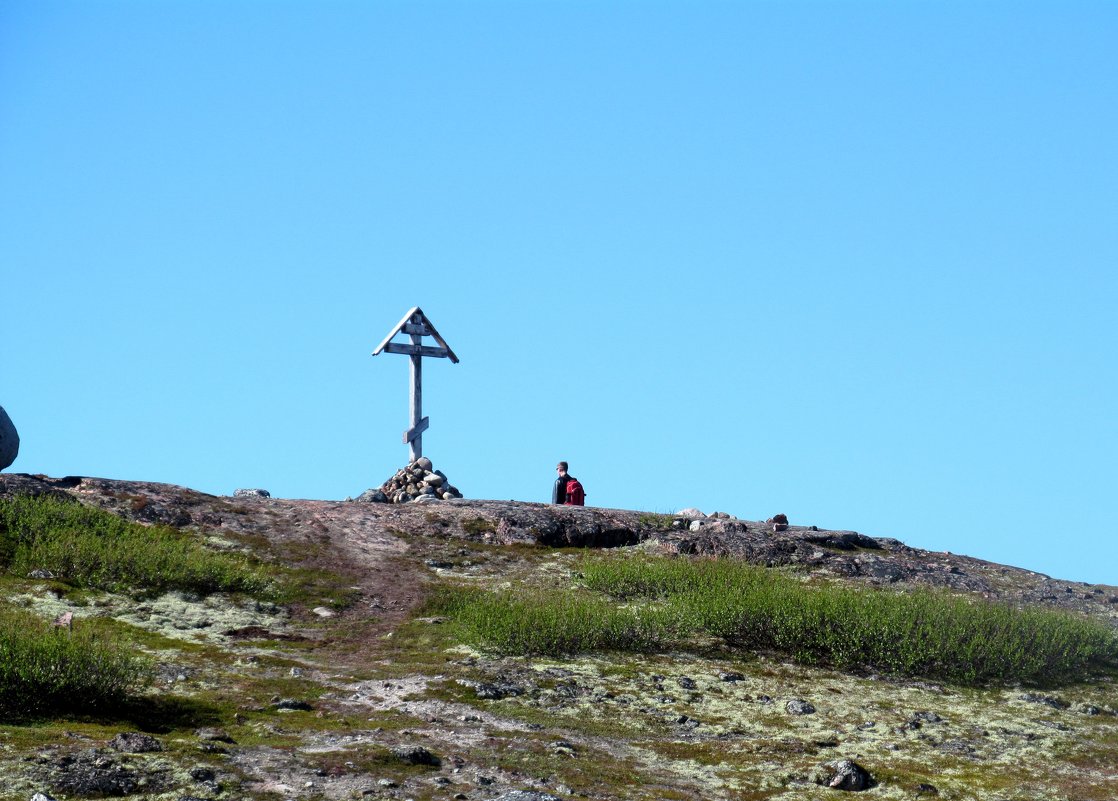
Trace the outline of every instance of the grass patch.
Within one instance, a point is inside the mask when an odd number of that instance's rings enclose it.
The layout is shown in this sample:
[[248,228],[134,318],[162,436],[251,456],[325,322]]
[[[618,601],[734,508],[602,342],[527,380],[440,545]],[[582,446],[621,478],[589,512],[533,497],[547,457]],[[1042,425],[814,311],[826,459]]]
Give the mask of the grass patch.
[[127,697],[145,684],[149,674],[148,664],[135,656],[111,635],[93,628],[79,627],[72,631],[56,627],[28,612],[5,605],[0,607],[0,710],[7,716],[32,715],[58,711],[96,711],[119,707]]
[[1118,636],[1102,623],[1060,612],[1014,607],[923,590],[902,593],[831,586],[810,586],[788,576],[732,560],[595,557],[580,565],[586,590],[542,590],[523,588],[499,592],[460,588],[442,597],[439,603],[457,622],[466,640],[502,654],[557,655],[609,650],[646,652],[684,646],[701,637],[713,637],[740,651],[775,650],[801,663],[847,669],[867,667],[894,675],[931,677],[966,685],[1019,682],[1041,684],[1071,681],[1118,662]]
[[268,573],[242,556],[208,550],[196,538],[165,526],[146,526],[133,523],[99,509],[85,507],[72,501],[45,496],[19,496],[0,500],[0,565],[13,574],[24,576],[35,570],[45,570],[72,585],[115,591],[139,588],[156,593],[175,589],[204,594],[221,591],[265,595],[273,588]]

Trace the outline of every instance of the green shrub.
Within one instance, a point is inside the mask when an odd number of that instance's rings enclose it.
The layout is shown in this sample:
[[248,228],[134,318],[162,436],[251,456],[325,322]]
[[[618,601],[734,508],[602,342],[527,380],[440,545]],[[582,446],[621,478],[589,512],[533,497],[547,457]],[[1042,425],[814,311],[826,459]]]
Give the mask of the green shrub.
[[144,526],[63,498],[21,496],[0,501],[0,565],[20,576],[41,568],[76,586],[113,590],[140,588],[155,591],[180,589],[204,594],[217,591],[266,593],[271,585],[267,575],[242,556],[208,550],[194,537],[165,526]]
[[110,635],[96,633],[92,627],[77,626],[72,630],[56,627],[28,612],[0,604],[0,712],[6,716],[61,711],[89,711],[110,708],[117,705],[146,682],[148,675],[147,663],[133,656]]
[[897,675],[932,677],[965,684],[1023,681],[1039,683],[1076,679],[1096,667],[1118,663],[1118,635],[1100,622],[1056,611],[1027,609],[922,590],[904,593],[833,586],[813,587],[783,574],[731,560],[596,558],[586,560],[580,568],[586,588],[614,598],[581,591],[479,593],[474,589],[446,606],[463,625],[466,638],[503,653],[555,654],[605,650],[648,650],[685,645],[688,639],[712,636],[741,651],[775,650],[803,663],[829,665],[843,669],[865,667]]

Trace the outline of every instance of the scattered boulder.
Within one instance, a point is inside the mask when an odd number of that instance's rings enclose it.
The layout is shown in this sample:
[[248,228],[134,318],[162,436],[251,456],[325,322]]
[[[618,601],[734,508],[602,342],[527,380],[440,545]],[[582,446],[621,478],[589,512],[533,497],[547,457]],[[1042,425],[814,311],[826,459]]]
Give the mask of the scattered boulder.
[[800,699],[795,699],[787,702],[786,709],[790,714],[797,715],[810,715],[816,712],[814,705],[807,701]]
[[235,743],[235,741],[224,729],[215,727],[204,727],[196,730],[195,734],[200,740],[210,742],[216,742]]
[[282,699],[273,703],[273,707],[278,710],[309,711],[313,709],[312,705],[305,701],[294,699]]
[[863,791],[872,786],[872,777],[865,769],[852,760],[842,759],[823,764],[814,776],[815,783],[834,789],[846,791]]
[[422,765],[439,766],[441,762],[438,757],[422,746],[400,746],[393,749],[393,755],[399,760],[405,763],[413,765]]
[[1051,707],[1055,709],[1067,709],[1070,705],[1069,703],[1060,698],[1053,696],[1031,693],[1025,693],[1019,696],[1019,699],[1027,702],[1043,704]]
[[6,469],[14,462],[18,455],[19,447],[19,436],[10,418],[0,405],[0,470]]
[[241,488],[235,490],[233,497],[243,498],[244,497],[255,497],[270,498],[271,496],[270,492],[264,489],[254,488]]
[[697,508],[689,507],[678,511],[675,516],[683,518],[701,519],[707,516]]
[[74,755],[65,755],[52,768],[51,785],[53,790],[62,794],[87,797],[100,796],[121,796],[133,794],[139,788],[139,778],[135,772],[120,765],[95,750]]
[[153,736],[137,732],[121,732],[111,739],[108,745],[115,750],[126,753],[141,753],[158,752],[163,750],[162,743]]
[[766,520],[767,525],[771,523],[773,532],[779,532],[787,530],[789,523],[787,516],[783,513],[779,513]]
[[434,469],[431,460],[425,457],[421,457],[400,470],[380,487],[367,490],[356,498],[357,502],[396,503],[427,502],[458,499],[463,497],[460,491],[450,483],[445,473]]
[[475,691],[477,698],[485,700],[499,700],[508,697],[518,696],[524,694],[524,688],[514,684],[501,682],[503,683],[481,683],[476,686]]

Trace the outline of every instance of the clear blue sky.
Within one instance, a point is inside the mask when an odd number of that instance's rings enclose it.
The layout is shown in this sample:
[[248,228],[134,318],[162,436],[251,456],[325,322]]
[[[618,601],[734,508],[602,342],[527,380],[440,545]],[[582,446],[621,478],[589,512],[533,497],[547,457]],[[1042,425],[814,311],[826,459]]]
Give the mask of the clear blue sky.
[[1118,584],[1115,396],[1118,391],[1118,3],[938,2],[67,2],[6,0],[0,7],[0,399],[23,438],[14,471],[171,482],[218,494],[260,486],[281,497],[339,499],[379,484],[407,460],[407,358],[369,353],[410,306],[421,306],[462,359],[426,363],[424,452],[470,497],[546,501],[559,458],[585,483],[591,505],[666,511],[692,506],[759,519],[784,511],[794,523],[851,529],[1081,580]]

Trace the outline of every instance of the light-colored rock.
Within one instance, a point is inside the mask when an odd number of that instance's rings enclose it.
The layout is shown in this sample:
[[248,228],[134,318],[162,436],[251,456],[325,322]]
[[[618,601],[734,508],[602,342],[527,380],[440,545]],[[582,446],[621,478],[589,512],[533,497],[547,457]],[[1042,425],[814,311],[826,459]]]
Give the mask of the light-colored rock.
[[14,462],[18,455],[19,447],[19,437],[14,425],[2,406],[0,406],[0,470],[6,469]]
[[332,618],[336,616],[335,612],[325,607],[320,606],[316,607],[312,610],[315,615],[324,618]]
[[234,493],[234,497],[257,497],[270,498],[271,496],[270,492],[264,489],[254,488],[249,488],[245,489],[236,489]]
[[689,526],[689,530],[693,532],[697,532],[701,529],[703,524],[701,520],[693,520]]
[[689,507],[676,512],[676,516],[684,518],[694,518],[701,519],[707,516],[697,508]]
[[426,471],[430,471],[433,469],[433,465],[430,459],[426,457],[421,457],[416,460],[415,465],[419,468]]

